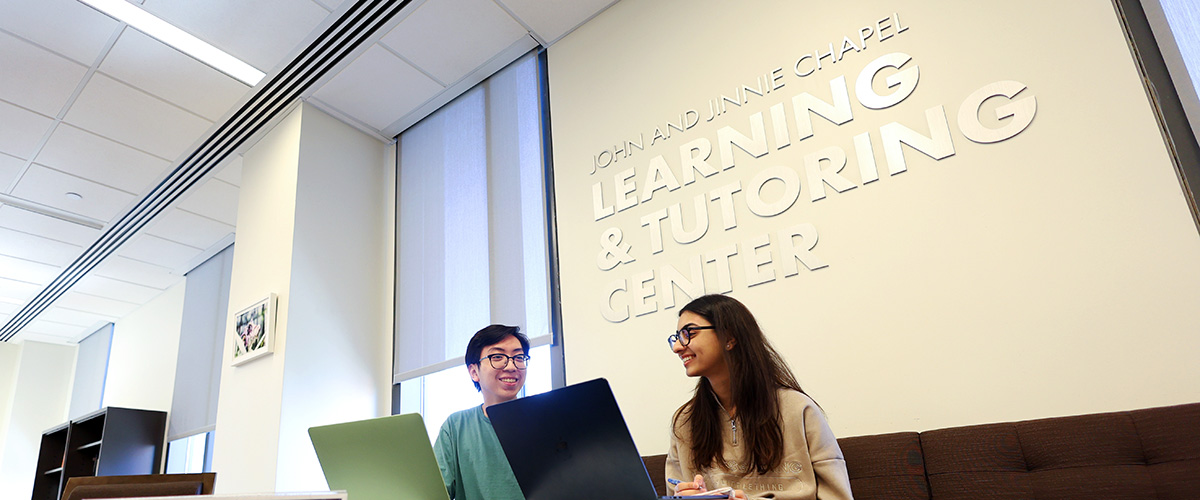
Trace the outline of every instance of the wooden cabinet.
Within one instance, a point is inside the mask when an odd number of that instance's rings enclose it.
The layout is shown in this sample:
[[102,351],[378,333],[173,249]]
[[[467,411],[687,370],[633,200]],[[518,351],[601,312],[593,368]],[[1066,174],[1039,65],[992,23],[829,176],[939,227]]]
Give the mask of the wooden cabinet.
[[59,500],[63,486],[70,477],[148,474],[160,473],[165,444],[166,412],[113,407],[107,407],[46,431],[42,436],[32,500]]

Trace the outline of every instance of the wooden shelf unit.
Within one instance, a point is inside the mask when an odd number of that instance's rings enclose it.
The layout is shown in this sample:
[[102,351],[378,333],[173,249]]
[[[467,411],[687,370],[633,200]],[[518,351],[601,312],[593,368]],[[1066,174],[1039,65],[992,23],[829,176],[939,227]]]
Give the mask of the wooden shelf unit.
[[66,481],[71,477],[150,474],[161,473],[162,460],[165,449],[166,412],[113,407],[107,407],[48,430],[42,436],[32,500],[59,500]]

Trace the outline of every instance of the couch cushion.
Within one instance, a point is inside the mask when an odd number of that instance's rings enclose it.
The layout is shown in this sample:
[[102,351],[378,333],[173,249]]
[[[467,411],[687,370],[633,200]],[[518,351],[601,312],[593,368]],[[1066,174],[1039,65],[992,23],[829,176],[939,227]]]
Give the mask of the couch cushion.
[[845,458],[854,498],[858,500],[926,500],[930,499],[919,435],[914,432],[844,438],[837,440]]
[[1176,500],[1196,498],[1200,488],[1200,404],[1193,404],[1132,411],[1130,415],[1143,445],[1146,462],[1160,500]]
[[1124,500],[1193,498],[1200,489],[1200,444],[1196,443],[1196,429],[1200,429],[1200,404],[1167,408],[1044,419],[1023,422],[983,425],[928,431],[920,435],[932,499],[1024,499],[1031,498]]

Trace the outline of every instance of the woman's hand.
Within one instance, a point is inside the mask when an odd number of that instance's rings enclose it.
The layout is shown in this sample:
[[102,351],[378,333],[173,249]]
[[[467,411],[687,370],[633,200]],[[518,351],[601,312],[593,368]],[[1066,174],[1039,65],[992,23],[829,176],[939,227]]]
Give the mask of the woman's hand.
[[675,486],[675,496],[695,496],[700,494],[707,490],[704,480],[702,475],[696,474],[692,482],[682,482],[676,485]]
[[[708,490],[702,475],[697,474],[694,478],[692,482],[681,482],[675,486],[675,496],[695,496],[703,494]],[[743,490],[734,490],[729,492],[729,500],[749,500]]]

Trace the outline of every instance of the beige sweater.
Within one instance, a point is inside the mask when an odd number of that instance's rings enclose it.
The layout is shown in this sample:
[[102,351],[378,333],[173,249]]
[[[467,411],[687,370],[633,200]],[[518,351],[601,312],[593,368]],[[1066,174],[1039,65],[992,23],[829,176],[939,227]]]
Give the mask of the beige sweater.
[[[844,458],[835,438],[822,413],[813,400],[803,393],[783,388],[779,393],[784,441],[781,445],[784,450],[783,462],[777,469],[764,475],[744,474],[742,462],[743,450],[740,446],[742,429],[734,430],[731,425],[723,426],[724,458],[733,471],[720,470],[715,464],[704,470],[696,471],[691,468],[690,425],[682,423],[673,430],[666,463],[666,477],[690,481],[697,473],[702,474],[709,489],[727,486],[744,490],[750,499],[800,500],[853,500]],[[729,422],[730,416],[722,409],[721,413],[722,421]]]

